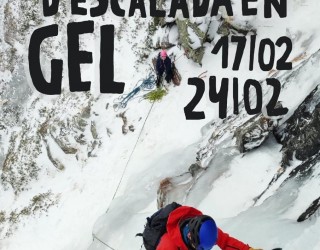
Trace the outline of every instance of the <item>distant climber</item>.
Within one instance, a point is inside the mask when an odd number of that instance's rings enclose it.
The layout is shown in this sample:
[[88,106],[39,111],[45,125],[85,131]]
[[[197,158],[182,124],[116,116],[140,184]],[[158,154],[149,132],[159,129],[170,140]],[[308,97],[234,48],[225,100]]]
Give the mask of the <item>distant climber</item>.
[[174,202],[159,210],[148,219],[143,234],[138,234],[139,236],[143,236],[144,247],[148,250],[210,250],[216,245],[223,250],[263,250],[261,249],[255,249],[244,243],[230,236],[217,227],[215,221],[210,216],[204,215],[198,210],[192,207],[182,206]]
[[159,88],[161,84],[163,75],[165,72],[165,79],[169,84],[173,76],[171,59],[168,56],[166,50],[162,50],[159,54],[156,63],[157,81],[157,87]]

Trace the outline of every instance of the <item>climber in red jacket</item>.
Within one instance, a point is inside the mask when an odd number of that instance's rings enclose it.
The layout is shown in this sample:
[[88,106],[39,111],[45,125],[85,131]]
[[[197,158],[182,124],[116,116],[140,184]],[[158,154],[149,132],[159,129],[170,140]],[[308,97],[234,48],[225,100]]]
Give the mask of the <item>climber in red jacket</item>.
[[212,249],[214,245],[218,245],[223,250],[260,250],[258,249],[254,249],[238,240],[229,236],[217,227],[214,221],[211,217],[204,215],[198,210],[194,208],[186,206],[181,206],[170,213],[167,223],[167,232],[162,237],[157,247],[157,250],[208,250]]

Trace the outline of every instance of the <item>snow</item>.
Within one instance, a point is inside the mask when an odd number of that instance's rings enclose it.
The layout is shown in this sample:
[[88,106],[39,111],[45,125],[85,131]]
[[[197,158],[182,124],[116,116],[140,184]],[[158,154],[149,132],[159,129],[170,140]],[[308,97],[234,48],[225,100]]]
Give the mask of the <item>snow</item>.
[[[226,218],[236,216],[243,211],[245,211],[251,207],[254,203],[254,198],[260,194],[268,184],[279,167],[278,165],[281,159],[281,155],[279,154],[280,146],[275,142],[274,138],[269,138],[265,146],[243,156],[237,155],[232,159],[230,163],[222,167],[225,168],[219,177],[214,182],[204,201],[199,204],[200,209],[210,214],[214,214],[214,218]],[[232,194],[229,196],[224,195],[226,192]],[[221,166],[214,165],[213,167],[216,169]],[[211,202],[216,200],[220,202]]]
[[[267,77],[268,72],[263,72],[255,65],[254,71],[248,71],[249,47],[246,48],[240,70],[221,69],[221,54],[215,56],[210,53],[213,48],[213,44],[206,44],[202,67],[183,56],[175,63],[184,79],[180,87],[170,86],[168,95],[160,102],[153,105],[145,101],[139,103],[139,98],[133,99],[125,110],[129,123],[134,125],[136,131],[123,135],[121,131],[122,121],[112,107],[117,96],[93,94],[96,99],[92,106],[92,119],[96,124],[98,133],[103,142],[102,146],[95,152],[96,156],[80,163],[72,156],[66,156],[52,139],[48,141],[54,154],[68,167],[62,172],[57,172],[44,153],[36,161],[44,167],[38,180],[30,184],[30,189],[16,197],[10,187],[7,191],[0,185],[0,210],[9,211],[24,207],[34,195],[50,190],[59,197],[59,202],[42,215],[37,214],[23,219],[11,237],[0,239],[0,248],[4,250],[35,250],[39,249],[54,250],[88,249],[93,250],[109,249],[104,243],[115,249],[139,249],[143,240],[135,235],[143,230],[145,218],[156,210],[156,193],[161,179],[183,174],[195,160],[200,143],[208,140],[212,132],[209,125],[218,115],[217,105],[210,102],[208,92],[209,76],[216,75],[219,84],[222,77],[238,77],[241,86],[248,77],[260,80]],[[285,182],[292,168],[300,162],[295,161],[283,176],[255,202],[256,198],[267,186],[280,167],[281,147],[272,136],[259,148],[242,156],[231,144],[231,137],[222,138],[216,153],[217,157],[210,159],[209,168],[201,175],[189,194],[181,193],[179,198],[184,197],[185,204],[195,206],[214,217],[220,227],[230,234],[253,246],[267,249],[280,246],[284,249],[297,250],[303,249],[314,250],[320,249],[319,235],[320,231],[319,218],[314,218],[298,224],[296,219],[319,194],[319,169],[310,180],[299,183],[292,180]],[[258,41],[269,36],[274,40],[285,34],[290,35],[294,43],[291,60],[302,53],[307,54],[306,60],[319,50],[320,34],[318,19],[319,1],[289,1],[288,18],[265,20],[260,12],[258,17],[240,18],[239,1],[235,1],[235,20],[242,22],[254,20],[254,25],[258,30]],[[120,41],[115,38],[115,80],[126,82],[125,93],[130,92],[137,82],[146,76],[150,69],[148,65],[139,65],[135,62],[138,58],[133,52],[145,41],[148,18],[138,23],[136,17],[129,18]],[[282,91],[280,99],[292,112],[319,82],[319,57],[315,56]],[[199,121],[186,121],[183,109],[194,96],[195,88],[186,84],[188,78],[197,76],[206,71],[206,91],[196,110],[205,111],[206,119]],[[167,36],[170,43],[178,43],[177,27],[170,29],[159,29],[154,36],[153,44]],[[83,70],[83,80],[92,79],[94,88],[98,88],[97,62]],[[98,37],[83,36],[86,42],[83,49],[93,50],[96,61]],[[106,14],[106,20],[98,19],[97,25],[113,22],[118,29],[122,20]],[[70,100],[69,109],[60,115],[66,119],[76,112],[77,100]],[[189,33],[196,49],[201,45],[189,27]],[[178,56],[183,54],[182,48],[174,47],[167,51]],[[55,98],[41,98],[41,104],[54,105]],[[236,45],[230,43],[229,62],[233,60]],[[7,148],[8,139],[1,139],[2,148]],[[212,25],[210,29],[210,37],[219,28]],[[9,80],[9,72],[1,73],[1,78]],[[301,60],[294,63],[295,68],[303,65]],[[160,51],[153,51],[148,60],[155,56]],[[277,51],[277,57],[283,54],[283,48]],[[107,128],[112,131],[112,136],[107,134]],[[258,1],[257,6],[261,7],[263,1]],[[229,101],[231,105],[232,95],[230,90]],[[82,152],[86,154],[86,148],[81,148]],[[34,121],[41,118],[33,116]],[[129,5],[127,1],[120,5]],[[191,176],[187,176],[183,185]],[[241,97],[243,91],[239,88]],[[96,237],[93,242],[93,233]]]

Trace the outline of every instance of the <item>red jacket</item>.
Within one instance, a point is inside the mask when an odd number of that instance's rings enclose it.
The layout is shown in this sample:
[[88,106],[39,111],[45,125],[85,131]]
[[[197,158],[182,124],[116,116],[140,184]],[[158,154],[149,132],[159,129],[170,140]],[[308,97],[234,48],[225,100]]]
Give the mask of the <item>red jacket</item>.
[[[157,247],[157,250],[188,250],[187,246],[184,243],[180,231],[179,226],[179,222],[185,219],[200,215],[203,215],[200,211],[194,208],[185,206],[181,206],[170,213],[167,224],[167,233],[163,235],[159,244]],[[223,232],[222,230],[218,229],[218,234],[217,245],[223,250],[248,250],[250,247],[247,245]]]

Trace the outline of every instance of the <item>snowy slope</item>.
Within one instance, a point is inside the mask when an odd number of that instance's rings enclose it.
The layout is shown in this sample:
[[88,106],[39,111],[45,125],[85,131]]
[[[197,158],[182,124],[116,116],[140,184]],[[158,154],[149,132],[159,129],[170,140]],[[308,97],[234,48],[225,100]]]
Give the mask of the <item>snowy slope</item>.
[[[41,116],[39,111],[47,107],[56,120],[49,120],[49,124],[70,119],[85,107],[90,106],[90,113],[83,133],[87,143],[81,146],[74,142],[73,134],[66,135],[78,151],[77,156],[64,153],[53,138],[49,136],[40,142],[41,153],[35,161],[41,168],[38,178],[30,180],[25,189],[17,194],[13,188],[0,185],[0,211],[5,211],[7,215],[12,211],[19,211],[28,205],[34,196],[40,193],[50,192],[53,204],[46,210],[23,216],[11,227],[7,220],[0,228],[0,249],[12,250],[21,249],[31,250],[42,249],[97,249],[139,249],[143,241],[134,235],[142,230],[146,218],[156,210],[157,190],[162,179],[186,173],[190,165],[195,162],[198,151],[206,145],[213,132],[213,121],[219,123],[217,105],[210,102],[207,91],[196,110],[205,110],[207,120],[186,122],[183,109],[193,96],[195,88],[187,85],[187,79],[207,71],[205,80],[207,88],[209,76],[215,75],[219,81],[223,77],[239,77],[240,87],[248,77],[263,80],[269,75],[256,67],[252,72],[248,70],[248,47],[245,53],[240,71],[234,73],[231,69],[221,70],[221,54],[215,56],[210,53],[214,45],[206,43],[202,67],[183,56],[175,63],[184,79],[180,87],[170,86],[168,95],[159,103],[152,104],[146,101],[139,102],[139,98],[133,99],[125,110],[129,125],[134,125],[135,131],[122,135],[122,119],[116,116],[121,111],[114,111],[113,105],[117,96],[94,93],[89,97],[85,95],[66,95],[62,98],[46,98],[35,93],[23,97],[26,103],[21,114],[21,122],[1,133],[0,164],[9,149],[9,135],[13,132],[19,133],[26,130],[22,121],[26,119],[30,135],[41,124],[47,120],[48,116]],[[280,151],[281,147],[272,136],[259,148],[243,155],[235,148],[231,132],[226,131],[225,136],[217,143],[218,147],[213,156],[203,161],[208,170],[202,173],[189,191],[185,191],[191,177],[187,175],[175,195],[176,201],[195,206],[214,217],[221,228],[253,246],[267,249],[280,246],[284,249],[302,249],[315,250],[320,249],[319,232],[319,219],[315,216],[301,224],[295,220],[320,193],[319,170],[315,171],[311,178],[301,183],[295,179],[284,182],[290,170],[300,163],[297,159],[287,171],[261,198],[255,200],[268,186],[273,177],[279,170],[282,155]],[[258,40],[268,37],[275,41],[279,36],[286,35],[292,38],[294,46],[290,59],[294,59],[305,53],[304,57],[294,63],[294,70],[290,72],[279,72],[280,79],[286,79],[287,83],[282,91],[280,99],[291,112],[283,119],[287,119],[319,82],[319,57],[320,31],[317,12],[320,6],[318,0],[302,1],[294,0],[289,3],[288,18],[267,20],[262,18],[263,12],[256,18],[240,18],[240,4],[235,2],[235,20],[251,22],[257,30]],[[119,36],[115,38],[115,80],[126,82],[125,94],[130,92],[139,80],[146,77],[150,69],[149,64],[158,51],[148,51],[145,46],[149,18],[142,20],[137,16],[124,20],[116,18],[109,12],[105,17],[96,19],[96,28],[107,23],[114,23]],[[96,53],[98,35],[84,35],[82,47]],[[50,162],[46,153],[46,144],[65,167],[62,171],[58,169]],[[92,72],[96,74],[97,61],[92,65],[84,68],[83,79],[91,79]],[[13,77],[9,84],[28,86],[24,78]],[[183,54],[182,48],[174,47],[168,51],[178,56]],[[100,145],[92,150],[93,157],[88,157],[89,146],[96,141]],[[146,50],[149,55],[145,62],[140,63],[140,52]],[[170,34],[170,41],[174,43],[177,39],[177,31],[174,27]],[[97,139],[90,129],[90,124],[95,124]],[[235,45],[230,46],[230,59],[234,55]],[[153,39],[164,34],[164,30],[158,30]],[[62,56],[65,50],[56,50],[55,55]],[[245,116],[232,125],[237,125],[248,118]],[[3,72],[1,78],[5,80],[9,72]],[[258,1],[257,6],[262,9],[263,1]],[[293,77],[285,78],[292,72],[297,72]],[[127,10],[129,2],[121,3]],[[14,74],[21,76],[22,72],[18,70]],[[78,18],[74,20],[86,20],[87,17]],[[277,56],[282,54],[282,50],[277,50]],[[20,102],[22,92],[16,102]],[[16,45],[20,48],[25,45]]]
[[[235,150],[225,145],[226,149],[218,149],[216,156],[210,164],[210,168],[207,173],[203,174],[191,191],[186,199],[181,199],[181,195],[176,196],[176,200],[198,207],[203,211],[214,216],[221,228],[251,245],[267,249],[280,246],[284,249],[318,249],[319,242],[316,236],[319,232],[316,228],[317,220],[300,224],[296,222],[296,218],[305,208],[305,204],[310,204],[317,196],[319,192],[319,179],[317,175],[297,192],[296,186],[302,184],[291,181],[277,190],[276,185],[256,206],[254,199],[264,190],[280,168],[281,154],[281,148],[274,139],[270,138],[262,148],[248,154],[243,157]],[[141,238],[134,238],[135,232],[140,232],[143,227],[143,219],[157,209],[154,195],[157,188],[154,178],[160,181],[164,171],[150,171],[154,174],[147,179],[150,168],[156,168],[159,164],[163,166],[171,166],[174,159],[181,161],[181,151],[177,151],[176,156],[164,155],[152,162],[144,162],[149,165],[146,171],[135,174],[144,157],[144,153],[138,152],[131,159],[133,169],[127,184],[123,184],[124,188],[123,195],[114,201],[107,213],[100,218],[96,224],[94,232],[97,237],[90,249],[133,249],[138,249],[141,243]],[[288,18],[283,20],[275,18],[271,21],[267,21],[260,17],[253,21],[257,31],[258,39],[269,38],[275,40],[284,34],[291,37],[294,45],[291,60],[306,52],[305,61],[319,49],[319,27],[314,18],[307,22],[302,21],[309,17],[316,17],[316,6],[320,6],[315,0],[307,5],[297,1],[289,3]],[[293,71],[299,72],[282,91],[280,99],[284,104],[292,113],[295,109],[319,82],[319,75],[317,71],[319,64],[317,59],[311,59],[308,65],[299,70],[303,63],[301,59],[295,62]],[[213,48],[209,46],[206,51],[202,67],[209,71],[208,75],[215,75],[221,78],[227,76],[237,76],[240,80],[250,78],[262,79],[267,76],[256,68],[254,72],[247,72],[245,65],[240,72],[222,71],[220,57],[213,57],[209,52]],[[186,172],[191,163],[188,153],[184,153],[184,168],[179,172],[171,171],[171,167],[166,168],[165,177],[174,176]],[[215,108],[213,104],[207,102],[204,107],[205,111]],[[182,151],[187,152],[191,149],[196,150],[197,144],[189,144],[188,149]],[[154,152],[160,152],[162,145],[158,145]],[[286,176],[279,180],[279,186]],[[185,91],[182,86],[178,92]],[[277,51],[277,55],[281,56],[281,51]],[[291,72],[279,72],[285,75]],[[206,135],[202,135],[205,143]],[[181,168],[179,163],[175,169]],[[137,176],[145,176],[142,180]],[[305,236],[309,240],[301,240]],[[161,104],[171,100],[166,99]],[[225,138],[226,144],[230,138]],[[140,146],[145,151],[146,147]],[[150,131],[149,136],[153,137]],[[272,197],[266,200],[268,196]]]

